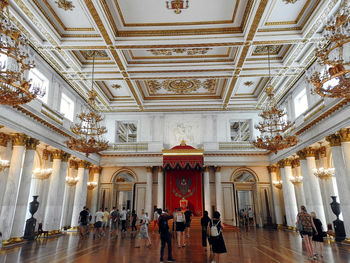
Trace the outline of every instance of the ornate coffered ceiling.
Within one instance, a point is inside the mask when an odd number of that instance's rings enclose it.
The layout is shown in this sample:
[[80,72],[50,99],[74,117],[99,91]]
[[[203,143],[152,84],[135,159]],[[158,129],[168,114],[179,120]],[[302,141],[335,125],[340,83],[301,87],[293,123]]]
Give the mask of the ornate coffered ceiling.
[[99,100],[103,103],[99,105],[101,111],[160,111],[256,109],[266,100],[263,91],[268,79],[267,54],[267,45],[271,45],[270,50],[272,76],[272,82],[276,90],[276,96],[280,98],[297,80],[314,58],[313,54],[314,44],[319,39],[322,24],[337,6],[338,0],[300,0],[291,5],[282,0],[191,0],[189,8],[179,14],[174,13],[166,8],[165,1],[153,0],[141,1],[119,0],[73,0],[69,1],[33,0],[10,0],[12,18],[29,38],[33,47],[78,93],[85,97],[90,86],[92,61],[91,50],[97,51],[95,75]]

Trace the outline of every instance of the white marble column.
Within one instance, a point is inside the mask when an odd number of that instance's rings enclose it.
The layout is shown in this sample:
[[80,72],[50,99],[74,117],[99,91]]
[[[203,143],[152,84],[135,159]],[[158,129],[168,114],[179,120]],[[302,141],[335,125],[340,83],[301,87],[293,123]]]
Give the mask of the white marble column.
[[340,204],[341,212],[342,212],[346,236],[348,239],[350,236],[350,189],[348,179],[349,175],[347,171],[345,162],[343,152],[341,145],[341,139],[339,135],[333,134],[334,135],[327,136],[326,140],[329,142],[332,150],[332,157],[335,170],[335,174],[338,190],[339,197],[337,200]]
[[341,140],[341,147],[343,152],[345,167],[348,175],[347,178],[348,185],[350,186],[350,128],[344,128],[346,129],[341,129],[339,132]]
[[[280,196],[281,188],[272,184],[272,193],[274,208],[275,222],[278,226],[282,226],[283,224],[283,215],[281,206],[280,202],[281,202]],[[279,181],[278,177],[277,176],[277,167],[275,166],[269,166],[268,168],[270,175],[271,179],[271,183],[274,181]]]
[[205,209],[207,212],[208,210],[209,216],[213,216],[211,214],[211,204],[210,187],[210,182],[209,171],[209,167],[205,167],[203,178],[204,193],[204,197]]
[[296,159],[292,160],[292,168],[293,178],[292,182],[294,186],[294,189],[296,198],[297,206],[297,210],[300,211],[300,208],[303,204],[305,207],[305,197],[304,193],[302,177],[300,164],[300,160],[299,159]]
[[28,205],[28,200],[33,201],[29,196],[31,186],[33,165],[34,163],[35,151],[36,147],[39,143],[39,141],[33,138],[28,138],[26,142],[26,150],[23,165],[23,167],[20,184],[16,205],[16,207],[14,219],[11,232],[11,238],[19,239],[23,236],[26,217]]
[[[322,197],[318,179],[313,173],[313,169],[317,168],[316,167],[315,156],[315,150],[311,146],[301,151],[297,151],[300,158],[301,166],[303,161],[304,165],[306,160],[306,166],[302,167],[303,184],[305,196],[306,192],[305,185],[310,192],[311,198],[311,202],[310,207],[305,208],[310,212],[314,211],[319,219],[320,219],[324,227],[325,225],[326,227],[325,213],[324,211]],[[308,201],[306,198],[306,204]]]
[[164,209],[164,180],[162,167],[159,167],[158,171],[158,175],[157,192],[157,208],[161,208]]
[[91,191],[91,206],[90,210],[92,215],[94,215],[98,210],[98,199],[99,179],[100,175],[101,167],[94,167],[93,170],[93,182],[97,183],[97,184]]
[[74,199],[74,203],[73,208],[71,226],[73,228],[77,227],[79,223],[79,215],[82,210],[85,205],[86,207],[87,191],[87,187],[89,167],[90,165],[88,162],[84,161],[80,161],[78,165],[79,165],[78,169],[78,173],[77,177],[79,178],[76,188]]
[[61,151],[56,150],[53,154],[53,169],[50,181],[49,191],[47,203],[43,228],[44,230],[49,231],[54,234],[59,232],[61,220],[62,212],[63,201],[65,188],[65,178],[67,174],[67,165],[68,159],[70,155]]
[[292,176],[292,173],[291,160],[287,159],[285,159],[279,162],[279,163],[283,185],[283,194],[285,205],[286,218],[287,222],[287,226],[290,227],[295,228],[296,217],[298,212],[297,207],[296,199],[293,185],[290,180]]
[[[12,143],[9,136],[7,134],[1,133],[0,134],[0,159],[10,161],[12,149]],[[1,214],[1,210],[4,196],[6,188],[7,178],[8,178],[9,168],[4,168],[0,173],[0,212]]]
[[10,238],[15,212],[16,207],[16,203],[20,181],[23,159],[25,154],[25,150],[26,136],[23,134],[15,134],[13,137],[13,148],[11,157],[7,183],[3,200],[3,205],[1,210],[0,219],[0,232],[2,232],[2,237],[6,244]]
[[145,213],[146,211],[151,218],[152,216],[152,186],[153,182],[152,177],[152,167],[147,167],[146,178],[146,198]]
[[[66,216],[65,225],[70,227],[71,225],[73,210],[75,196],[76,188],[76,183],[69,187],[70,192],[69,195],[69,199],[68,203],[67,212]],[[78,171],[78,162],[72,160],[71,159],[69,164],[71,169],[71,176],[73,177],[77,177]]]
[[215,181],[216,199],[216,211],[221,212],[219,213],[223,214],[223,197],[221,179],[221,167],[215,167]]

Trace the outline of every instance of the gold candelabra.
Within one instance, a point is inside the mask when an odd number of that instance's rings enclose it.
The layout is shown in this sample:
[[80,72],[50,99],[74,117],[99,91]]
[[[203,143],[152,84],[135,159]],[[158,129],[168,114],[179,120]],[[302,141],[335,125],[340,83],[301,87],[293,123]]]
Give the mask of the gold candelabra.
[[328,179],[333,177],[335,173],[335,169],[334,168],[330,168],[326,169],[322,167],[321,167],[318,169],[315,168],[311,171],[313,171],[313,174],[321,179]]
[[52,173],[53,169],[49,168],[47,169],[43,169],[37,168],[32,171],[34,178],[44,180],[49,178]]
[[92,190],[97,186],[97,182],[88,182],[87,185],[88,190]]
[[38,96],[45,96],[45,91],[39,86],[33,86],[27,78],[29,70],[34,67],[34,62],[30,59],[28,39],[16,28],[10,20],[10,17],[8,9],[9,4],[9,0],[0,0],[0,19],[1,17],[0,26],[0,104],[3,104],[13,106],[30,102],[32,100]]
[[75,186],[79,180],[79,177],[77,177],[67,176],[66,179],[66,183],[70,186]]
[[311,70],[307,73],[307,79],[313,86],[312,91],[323,97],[338,98],[350,98],[350,56],[344,56],[344,46],[350,47],[350,7],[347,0],[343,0],[338,11],[327,23],[324,28],[323,37],[317,46],[315,54],[317,58],[317,66],[321,69]]
[[282,180],[278,180],[280,181],[272,181],[272,183],[276,188],[281,189],[282,189],[283,184]]
[[4,160],[0,159],[0,171],[3,171],[4,169],[9,168],[10,164],[11,163],[7,160]]

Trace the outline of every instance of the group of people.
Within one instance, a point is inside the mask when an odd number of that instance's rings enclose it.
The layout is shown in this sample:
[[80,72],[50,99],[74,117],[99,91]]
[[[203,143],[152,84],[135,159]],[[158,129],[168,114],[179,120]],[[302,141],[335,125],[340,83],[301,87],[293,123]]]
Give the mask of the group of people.
[[245,228],[248,232],[249,228],[249,226],[253,224],[253,212],[251,208],[247,208],[249,209],[241,209],[239,213],[240,220],[239,221],[241,226]]
[[309,260],[317,260],[319,255],[322,259],[323,255],[323,238],[326,236],[326,232],[323,231],[322,223],[316,216],[316,212],[312,212],[309,215],[305,206],[301,206],[301,212],[297,216],[297,220],[296,225],[299,232],[304,241],[306,249],[308,254]]

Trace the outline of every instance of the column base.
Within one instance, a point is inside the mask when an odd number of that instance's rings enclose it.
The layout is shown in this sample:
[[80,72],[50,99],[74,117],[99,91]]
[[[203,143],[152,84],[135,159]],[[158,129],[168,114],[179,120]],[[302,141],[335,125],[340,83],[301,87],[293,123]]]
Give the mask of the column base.
[[286,227],[282,224],[277,224],[277,229],[284,229]]
[[49,231],[48,235],[51,236],[60,234],[62,232],[59,230],[51,230],[53,231]]
[[346,238],[343,242],[343,243],[348,244],[350,244],[350,238]]
[[2,243],[3,246],[11,245],[17,243],[24,242],[24,241],[23,237],[13,237],[15,238],[11,238],[7,240],[3,240]]

